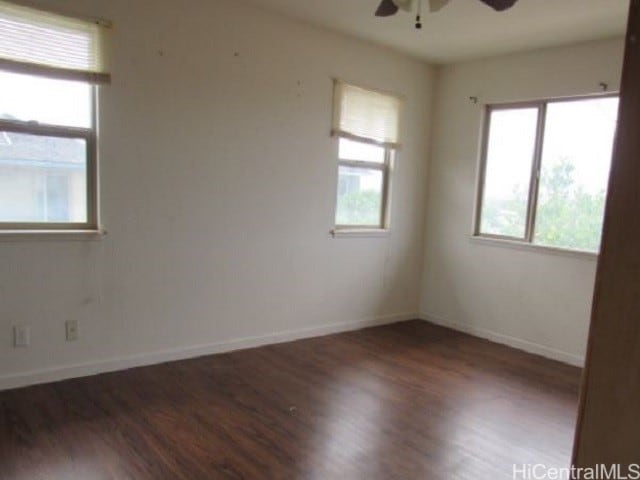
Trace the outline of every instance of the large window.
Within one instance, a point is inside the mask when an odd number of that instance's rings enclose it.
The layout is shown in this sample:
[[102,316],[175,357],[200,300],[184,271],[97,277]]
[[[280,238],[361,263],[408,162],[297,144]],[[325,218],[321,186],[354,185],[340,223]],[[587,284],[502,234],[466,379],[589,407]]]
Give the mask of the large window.
[[94,22],[63,17],[0,1],[0,230],[94,230],[98,227],[97,202],[96,130],[95,123],[96,84],[107,82],[110,78],[104,71],[101,59],[101,27]]
[[338,179],[335,215],[335,229],[344,231],[362,229],[385,230],[389,225],[389,213],[390,179],[393,159],[398,146],[398,126],[400,105],[401,101],[395,96],[365,89],[337,81],[335,85],[334,98],[334,124],[332,134],[337,137],[338,147]]
[[593,252],[599,251],[606,192],[617,119],[618,97],[608,96],[529,103],[516,105],[487,107],[487,113],[475,235],[522,241],[550,247]]

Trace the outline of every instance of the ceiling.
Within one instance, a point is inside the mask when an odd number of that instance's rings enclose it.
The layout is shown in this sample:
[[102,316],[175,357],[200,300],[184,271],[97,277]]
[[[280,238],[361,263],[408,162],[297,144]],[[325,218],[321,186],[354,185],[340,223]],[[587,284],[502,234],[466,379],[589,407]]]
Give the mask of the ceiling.
[[399,50],[433,63],[447,63],[504,53],[573,43],[622,35],[625,30],[629,0],[521,0],[510,10],[498,13],[477,0],[453,0],[439,12],[429,14],[427,6],[428,0],[424,0],[422,31],[414,29],[414,15],[401,11],[393,17],[381,18],[373,16],[379,0],[250,0],[255,4],[300,20],[338,31]]

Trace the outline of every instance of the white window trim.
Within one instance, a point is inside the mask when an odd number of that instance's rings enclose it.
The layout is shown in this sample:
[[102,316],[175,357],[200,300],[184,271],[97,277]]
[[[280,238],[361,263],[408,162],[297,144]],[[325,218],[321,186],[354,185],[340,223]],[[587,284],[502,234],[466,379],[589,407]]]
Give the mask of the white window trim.
[[340,229],[342,230],[332,229],[329,234],[334,238],[383,238],[390,236],[391,232],[389,229],[367,229],[361,228],[363,229]]
[[[481,133],[481,145],[479,159],[471,238],[482,243],[495,245],[584,258],[597,258],[600,252],[577,250],[564,247],[557,247],[534,243],[533,239],[535,226],[539,184],[547,105],[556,102],[565,102],[578,100],[619,97],[619,91],[603,93],[562,97],[547,98],[531,101],[485,104]],[[496,110],[527,107],[532,108],[538,108],[538,122],[536,132],[534,156],[530,181],[525,236],[521,238],[483,233],[480,230],[488,148],[489,131],[491,112]]]
[[556,247],[508,239],[495,238],[475,235],[471,235],[469,238],[474,243],[501,248],[505,248],[539,253],[578,258],[586,260],[597,261],[600,252],[595,252]]
[[10,242],[33,241],[45,240],[84,241],[95,241],[100,240],[107,235],[107,231],[101,228],[93,230],[0,230],[0,242]]

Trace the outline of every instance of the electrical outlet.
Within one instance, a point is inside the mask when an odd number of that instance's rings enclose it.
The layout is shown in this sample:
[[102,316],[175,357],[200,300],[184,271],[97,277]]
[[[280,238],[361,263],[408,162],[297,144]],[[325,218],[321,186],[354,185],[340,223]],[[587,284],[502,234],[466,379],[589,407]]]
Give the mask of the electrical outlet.
[[65,322],[66,336],[66,341],[74,341],[78,340],[79,336],[78,321],[76,320],[68,320]]
[[28,347],[30,344],[30,327],[26,326],[13,326],[14,340],[14,347]]

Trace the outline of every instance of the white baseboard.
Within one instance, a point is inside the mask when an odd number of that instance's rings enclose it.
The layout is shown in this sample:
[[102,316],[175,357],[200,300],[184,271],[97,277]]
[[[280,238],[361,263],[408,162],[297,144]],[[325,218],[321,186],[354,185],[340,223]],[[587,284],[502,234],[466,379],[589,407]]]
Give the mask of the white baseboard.
[[90,362],[59,366],[43,369],[0,376],[0,391],[25,386],[93,375],[142,366],[214,354],[313,337],[326,335],[420,318],[417,313],[405,313],[381,316],[370,319],[283,331],[266,335],[238,338],[220,342],[164,350],[115,358],[109,358]]
[[425,321],[459,331],[518,349],[575,366],[584,367],[585,358],[583,357],[540,344],[496,332],[482,328],[449,321],[440,317],[425,313],[420,313],[419,318]]

